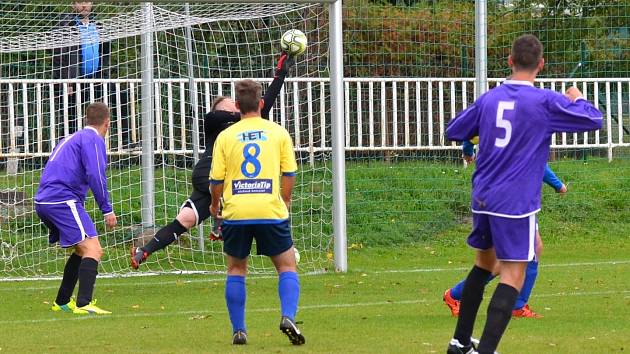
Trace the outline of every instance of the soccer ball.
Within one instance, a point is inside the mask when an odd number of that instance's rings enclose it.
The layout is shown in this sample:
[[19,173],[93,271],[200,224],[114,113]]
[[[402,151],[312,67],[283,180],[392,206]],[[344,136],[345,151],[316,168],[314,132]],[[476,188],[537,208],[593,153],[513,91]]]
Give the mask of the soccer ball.
[[294,246],[294,250],[296,263],[297,265],[300,261],[300,254],[298,250]]
[[292,29],[284,33],[281,38],[281,49],[291,55],[296,56],[302,54],[306,50],[307,44],[307,39],[305,34],[301,31],[296,29]]

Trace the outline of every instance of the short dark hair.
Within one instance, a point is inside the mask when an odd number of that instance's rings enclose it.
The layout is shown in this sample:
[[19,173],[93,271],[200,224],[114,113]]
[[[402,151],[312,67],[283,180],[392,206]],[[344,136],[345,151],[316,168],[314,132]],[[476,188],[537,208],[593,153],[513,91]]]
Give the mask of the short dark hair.
[[535,70],[540,60],[543,56],[543,46],[537,37],[531,34],[526,34],[517,38],[513,43],[511,53],[512,60],[514,67],[518,70]]
[[216,111],[218,105],[225,100],[229,98],[225,96],[219,96],[214,99],[214,100],[211,107],[211,111]]
[[110,116],[109,108],[105,103],[101,102],[95,102],[90,104],[89,104],[86,110],[86,119],[87,125],[96,126],[101,126]]
[[261,98],[262,92],[262,88],[260,84],[250,79],[247,79],[236,82],[235,86],[236,96],[236,101],[239,105],[239,109],[242,114],[246,114],[248,113],[255,112],[259,109],[259,105]]

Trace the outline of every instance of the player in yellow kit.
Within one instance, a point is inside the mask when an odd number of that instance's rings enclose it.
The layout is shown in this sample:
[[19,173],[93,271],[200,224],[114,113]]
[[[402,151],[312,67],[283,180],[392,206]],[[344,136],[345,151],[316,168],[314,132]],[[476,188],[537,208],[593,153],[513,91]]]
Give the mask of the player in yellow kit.
[[[297,170],[292,141],[286,129],[268,120],[261,118],[261,110],[264,105],[261,95],[262,87],[250,79],[235,83],[236,105],[241,113],[241,120],[223,131],[218,137],[214,146],[212,167],[210,177],[212,199],[211,214],[223,218],[222,230],[224,242],[224,251],[227,255],[228,271],[225,294],[227,306],[233,328],[233,344],[246,344],[245,310],[247,262],[253,239],[256,239],[257,253],[270,257],[279,274],[278,292],[280,298],[282,314],[280,330],[288,336],[293,345],[305,344],[305,338],[295,324],[300,289],[289,219],[291,196]],[[220,216],[219,211],[221,196],[225,202]]]

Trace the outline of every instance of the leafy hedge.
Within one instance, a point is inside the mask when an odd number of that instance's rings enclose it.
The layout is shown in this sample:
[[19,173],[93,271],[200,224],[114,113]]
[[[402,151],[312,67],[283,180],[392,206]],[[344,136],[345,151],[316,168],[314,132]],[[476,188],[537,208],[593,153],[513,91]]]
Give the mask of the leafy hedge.
[[[418,1],[411,5],[392,5],[387,1],[345,0],[344,25],[346,76],[435,76],[439,77],[474,76],[474,1]],[[558,77],[569,75],[581,61],[584,65],[573,74],[578,76],[613,77],[627,77],[630,73],[630,36],[627,31],[630,24],[630,1],[572,1],[550,0],[537,2],[527,1],[515,1],[512,6],[505,6],[498,2],[492,2],[488,7],[488,63],[489,75],[499,77],[506,75],[505,65],[512,40],[522,33],[532,33],[538,36],[544,44],[547,65],[545,76]]]
[[[443,77],[474,76],[475,14],[473,0],[344,0],[345,75],[349,77],[384,76]],[[507,75],[505,64],[512,40],[521,33],[534,33],[544,42],[547,67],[545,76],[560,77],[569,75],[599,77],[630,77],[630,0],[523,0],[503,1],[489,1],[488,12],[488,67],[490,76],[499,77]],[[264,54],[274,51],[268,46],[280,35],[267,30],[270,18],[246,22],[241,33],[232,31],[232,23],[218,23],[198,28],[192,32],[196,40],[194,49],[198,72],[196,76],[221,77],[237,70],[255,75],[268,75],[263,69],[272,67],[272,56]],[[29,3],[0,2],[0,36],[8,36],[35,29],[22,26],[29,23],[40,28],[53,27],[60,13],[70,10],[68,3],[56,5],[41,5],[50,1],[39,0]],[[50,72],[50,53],[39,51],[26,51],[18,53],[0,54],[0,77],[45,78]],[[186,72],[182,31],[172,31],[155,36],[162,44],[155,62],[166,70],[158,75],[165,76]],[[118,70],[117,77],[130,77],[138,74],[139,38],[127,38],[113,42],[113,49],[116,54],[111,60]],[[95,7],[95,13],[102,18],[130,8],[100,4]],[[213,33],[223,33],[224,45],[207,43]],[[328,29],[324,22],[318,24],[320,35],[325,36]],[[233,43],[266,43],[266,46],[239,46]],[[325,51],[324,46],[311,50]],[[325,74],[325,68],[318,68],[319,72]]]

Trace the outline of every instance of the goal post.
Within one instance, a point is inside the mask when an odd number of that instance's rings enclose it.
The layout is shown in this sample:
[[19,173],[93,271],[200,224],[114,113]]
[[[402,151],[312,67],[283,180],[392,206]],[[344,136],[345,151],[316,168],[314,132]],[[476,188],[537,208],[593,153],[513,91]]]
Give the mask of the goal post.
[[142,214],[142,224],[143,228],[147,228],[152,227],[155,223],[154,211],[155,207],[154,192],[154,154],[153,139],[154,113],[153,98],[155,93],[153,80],[154,72],[153,51],[153,11],[151,3],[142,3],[143,24],[144,30],[141,37],[141,76],[142,80],[141,89],[141,105],[142,113],[141,117],[142,155],[141,159],[142,169],[142,202],[141,206]]
[[346,272],[348,268],[347,261],[346,196],[345,157],[344,105],[343,61],[342,16],[342,1],[338,0],[330,4],[330,27],[331,39],[330,43],[331,57],[330,63],[331,67],[331,110],[333,135],[332,133],[333,191],[333,221],[334,243],[334,257],[336,270]]
[[[81,43],[82,37],[70,29],[57,27],[58,19],[73,11],[71,2],[57,0],[17,3],[0,1],[0,95],[4,96],[0,108],[0,157],[15,159],[16,173],[11,175],[7,164],[0,167],[0,190],[14,190],[29,201],[35,196],[41,172],[48,156],[60,138],[83,126],[80,118],[88,102],[102,100],[110,105],[113,120],[106,142],[110,164],[108,178],[114,209],[119,215],[119,228],[105,232],[101,216],[90,197],[85,205],[96,224],[107,252],[102,264],[102,273],[128,274],[128,248],[146,241],[161,226],[171,221],[192,190],[191,169],[203,150],[203,117],[215,96],[233,96],[234,82],[244,78],[252,78],[268,86],[279,51],[280,33],[292,28],[303,29],[309,40],[309,48],[289,74],[271,114],[271,119],[287,128],[293,137],[300,170],[295,188],[292,218],[296,247],[301,253],[300,269],[309,273],[330,269],[347,271],[345,226],[344,125],[341,0],[256,1],[153,1],[97,2],[92,10],[99,32],[99,50],[108,52],[108,75],[58,75],[75,69],[72,64],[59,67],[57,53]],[[31,210],[24,215],[0,220],[0,239],[2,247],[0,278],[59,276],[63,269],[64,251],[47,245],[47,230]],[[153,272],[219,272],[225,269],[220,243],[208,241],[209,228],[197,228],[167,249],[152,256],[144,269]],[[250,271],[264,273],[274,269],[263,257],[253,256]]]

